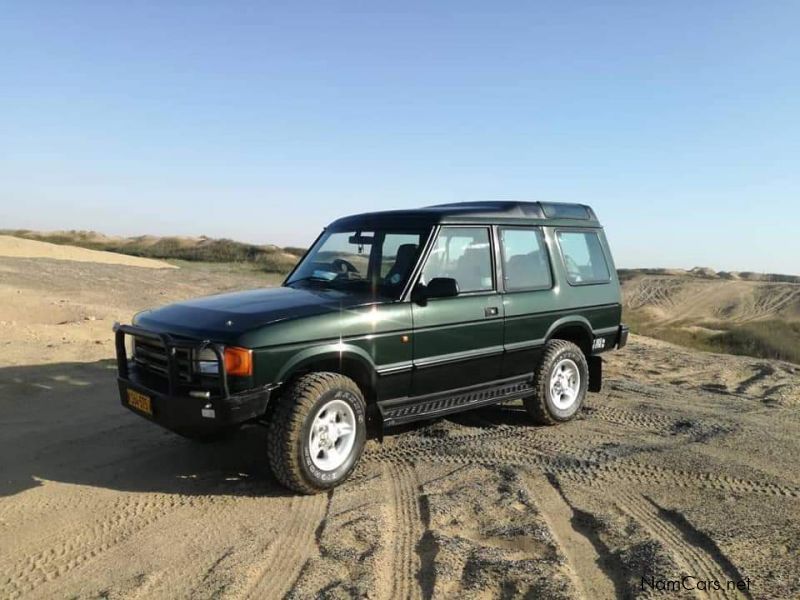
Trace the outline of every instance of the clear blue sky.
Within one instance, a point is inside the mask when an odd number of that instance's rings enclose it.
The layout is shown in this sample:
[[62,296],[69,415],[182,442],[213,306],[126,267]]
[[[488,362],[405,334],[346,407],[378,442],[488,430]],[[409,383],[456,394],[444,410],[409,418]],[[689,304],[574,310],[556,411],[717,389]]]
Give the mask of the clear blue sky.
[[800,273],[800,3],[715,1],[625,2],[190,2],[17,2],[2,3],[0,38],[0,228],[92,229],[115,234],[202,234],[286,245],[306,245],[326,223],[341,214],[466,200],[521,199],[591,203],[604,222],[620,266],[671,266]]

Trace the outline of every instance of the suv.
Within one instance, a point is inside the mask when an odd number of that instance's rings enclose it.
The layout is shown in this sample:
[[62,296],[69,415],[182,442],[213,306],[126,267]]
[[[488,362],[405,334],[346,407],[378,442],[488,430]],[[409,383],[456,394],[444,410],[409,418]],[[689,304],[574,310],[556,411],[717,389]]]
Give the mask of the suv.
[[605,234],[590,206],[568,204],[505,202],[443,204],[421,209],[362,214],[339,219],[326,228],[279,288],[251,290],[191,300],[136,314],[131,325],[115,325],[119,391],[123,405],[143,417],[190,438],[208,441],[228,434],[246,422],[259,422],[267,425],[269,463],[278,481],[300,493],[315,493],[337,485],[353,472],[368,437],[382,438],[385,428],[520,398],[534,422],[551,425],[575,417],[588,391],[600,391],[603,351],[624,346],[629,332],[621,323],[621,292]]

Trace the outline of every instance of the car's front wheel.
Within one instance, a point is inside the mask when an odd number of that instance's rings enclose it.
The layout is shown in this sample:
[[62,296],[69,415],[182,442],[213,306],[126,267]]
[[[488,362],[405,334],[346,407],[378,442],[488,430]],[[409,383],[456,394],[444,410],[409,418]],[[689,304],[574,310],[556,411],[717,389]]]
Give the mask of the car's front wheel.
[[313,494],[336,486],[352,473],[362,453],[366,437],[365,401],[359,387],[350,379],[337,373],[317,372],[300,377],[278,398],[269,426],[269,462],[274,475],[285,487],[300,493]]
[[587,361],[581,349],[573,343],[563,340],[551,340],[545,347],[539,364],[534,374],[534,395],[523,399],[526,410],[537,423],[550,425],[573,418],[581,408],[587,392],[589,375]]

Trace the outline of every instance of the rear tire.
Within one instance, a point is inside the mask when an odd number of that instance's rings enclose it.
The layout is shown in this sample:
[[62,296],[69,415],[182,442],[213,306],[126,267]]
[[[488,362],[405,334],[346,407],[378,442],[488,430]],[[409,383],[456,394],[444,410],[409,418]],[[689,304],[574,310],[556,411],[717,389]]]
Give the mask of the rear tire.
[[563,340],[552,340],[546,344],[539,364],[534,374],[534,394],[523,399],[525,409],[537,424],[552,425],[572,419],[579,411],[584,401],[587,392],[589,377],[588,363],[585,356],[579,347],[573,343]]
[[305,494],[313,494],[332,488],[346,479],[355,468],[363,450],[366,437],[366,405],[362,393],[354,381],[338,373],[318,372],[299,377],[277,400],[268,428],[269,464],[276,479],[288,489]]

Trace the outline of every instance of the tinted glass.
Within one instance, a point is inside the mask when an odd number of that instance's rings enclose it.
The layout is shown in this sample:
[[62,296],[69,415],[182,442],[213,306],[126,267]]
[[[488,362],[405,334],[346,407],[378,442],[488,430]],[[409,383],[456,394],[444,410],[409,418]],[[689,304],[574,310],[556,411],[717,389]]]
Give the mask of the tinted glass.
[[582,232],[562,232],[557,233],[559,244],[567,272],[568,281],[573,284],[580,284],[605,282],[610,280],[610,275],[598,234],[592,231]]
[[501,229],[500,234],[503,263],[503,274],[507,290],[516,290],[551,287],[552,281],[546,246],[541,231],[534,229]]
[[581,205],[557,203],[542,203],[541,205],[546,217],[551,218],[563,218],[587,220],[590,216],[587,207]]
[[493,290],[492,264],[489,230],[485,228],[446,227],[441,230],[423,271],[422,282],[426,283],[437,277],[446,277],[456,279],[460,293]]

